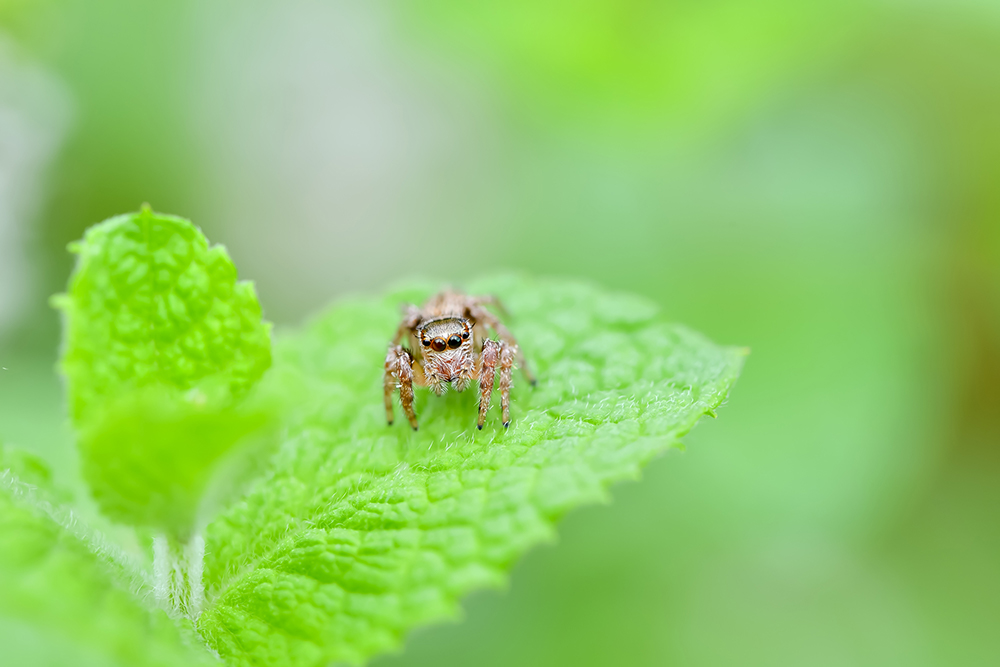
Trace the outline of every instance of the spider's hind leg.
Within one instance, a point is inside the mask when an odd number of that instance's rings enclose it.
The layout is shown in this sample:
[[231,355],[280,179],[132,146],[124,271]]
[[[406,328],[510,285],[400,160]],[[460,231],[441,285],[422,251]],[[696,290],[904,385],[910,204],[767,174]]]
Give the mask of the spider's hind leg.
[[419,322],[421,318],[421,312],[414,304],[407,304],[402,307],[403,313],[403,318],[393,338],[392,345],[399,345],[407,335],[412,333]]

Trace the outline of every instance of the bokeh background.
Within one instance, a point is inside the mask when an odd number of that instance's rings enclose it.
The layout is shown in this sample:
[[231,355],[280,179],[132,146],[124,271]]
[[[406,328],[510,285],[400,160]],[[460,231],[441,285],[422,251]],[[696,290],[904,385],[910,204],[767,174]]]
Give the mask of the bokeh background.
[[687,450],[652,463],[641,482],[616,487],[613,504],[574,512],[561,526],[559,543],[535,550],[516,567],[509,590],[472,595],[463,622],[417,630],[402,654],[377,659],[379,667],[430,665],[998,665],[1000,656],[1000,4],[992,0],[508,0],[504,2],[341,0],[0,0],[0,440],[42,452],[63,482],[81,492],[55,362],[59,323],[46,298],[64,285],[71,265],[65,246],[91,224],[149,201],[156,209],[189,217],[230,250],[243,276],[256,281],[268,318],[286,327],[345,292],[373,292],[413,274],[461,284],[464,277],[500,268],[579,276],[654,299],[669,316],[726,343],[753,350],[728,406],[687,438]]

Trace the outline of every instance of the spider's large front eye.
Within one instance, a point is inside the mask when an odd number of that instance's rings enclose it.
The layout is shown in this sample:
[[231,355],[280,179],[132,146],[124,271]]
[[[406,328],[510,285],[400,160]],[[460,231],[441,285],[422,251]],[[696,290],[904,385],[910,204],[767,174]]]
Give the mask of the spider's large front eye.
[[446,344],[443,338],[435,338],[431,341],[431,345],[434,351],[441,352],[446,348]]
[[462,343],[462,338],[458,335],[454,335],[449,338],[448,345],[450,348],[455,349],[459,347]]

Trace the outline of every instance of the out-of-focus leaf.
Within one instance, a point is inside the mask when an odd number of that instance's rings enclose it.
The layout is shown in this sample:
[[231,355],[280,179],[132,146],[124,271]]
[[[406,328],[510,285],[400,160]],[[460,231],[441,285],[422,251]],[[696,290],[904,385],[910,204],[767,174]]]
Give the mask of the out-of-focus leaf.
[[0,640],[2,664],[16,666],[78,665],[87,667],[192,666],[213,664],[213,660],[199,645],[190,629],[178,629],[163,612],[146,607],[142,600],[151,597],[141,576],[116,550],[97,535],[89,534],[67,511],[52,503],[42,486],[48,486],[50,476],[41,463],[28,455],[5,449],[0,464]]
[[43,460],[31,453],[21,449],[0,443],[0,473],[4,473],[18,478],[21,483],[43,488],[50,492],[52,488],[52,475],[50,470]]
[[85,424],[78,434],[84,475],[103,512],[111,517],[134,524],[163,529],[180,538],[184,538],[200,508],[204,492],[216,470],[216,466],[236,443],[262,429],[268,424],[273,411],[261,404],[233,406],[221,399],[211,399],[207,402],[178,400],[176,395],[162,386],[153,386],[124,395],[109,403],[96,418]]

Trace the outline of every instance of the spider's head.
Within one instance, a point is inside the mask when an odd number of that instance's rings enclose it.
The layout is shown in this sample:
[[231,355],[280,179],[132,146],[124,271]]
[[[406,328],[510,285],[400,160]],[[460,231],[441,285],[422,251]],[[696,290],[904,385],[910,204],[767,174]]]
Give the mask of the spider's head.
[[453,383],[456,389],[460,391],[464,390],[472,380],[474,361],[472,326],[468,319],[457,317],[447,317],[428,321],[417,328],[417,336],[423,357],[424,372],[431,388],[437,393],[443,393],[449,383]]

